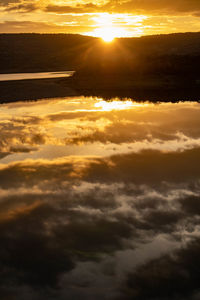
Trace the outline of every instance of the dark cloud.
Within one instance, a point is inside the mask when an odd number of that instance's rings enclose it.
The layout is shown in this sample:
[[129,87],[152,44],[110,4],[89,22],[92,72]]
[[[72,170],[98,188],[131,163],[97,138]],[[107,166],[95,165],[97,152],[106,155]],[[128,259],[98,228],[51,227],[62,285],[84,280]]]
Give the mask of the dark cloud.
[[[198,0],[179,0],[175,1],[169,0],[170,1],[165,0],[161,1],[157,0],[142,0],[116,1],[111,0],[104,4],[99,3],[98,5],[93,3],[81,4],[75,4],[74,6],[49,4],[44,8],[40,7],[45,11],[59,14],[76,13],[104,12],[135,13],[142,13],[171,14],[177,15],[175,14],[185,13],[198,14],[200,9],[200,5]],[[0,5],[7,6],[6,11],[24,11],[29,12],[38,9],[38,4],[37,6],[33,0],[33,2],[23,3],[20,1],[3,0]]]
[[186,246],[175,252],[170,255],[163,256],[148,263],[137,269],[134,273],[129,275],[128,278],[125,293],[128,295],[126,299],[174,299],[198,299],[199,295],[199,273],[200,261],[199,257],[200,245],[200,240],[197,238]]
[[9,6],[4,10],[7,12],[17,11],[24,12],[32,12],[38,9],[38,5],[37,5],[34,3],[27,3],[23,4],[17,4]]
[[50,12],[63,14],[68,13],[82,13],[85,11],[80,7],[65,6],[57,5],[48,5],[45,9],[46,12]]
[[199,170],[195,163],[198,159],[199,155],[199,149],[193,149],[187,151],[174,153],[174,152],[168,153],[156,151],[143,151],[139,153],[135,153],[124,155],[118,155],[110,157],[108,160],[104,159],[100,159],[95,162],[91,163],[89,168],[85,170],[85,178],[94,181],[112,182],[119,181],[131,182],[137,184],[141,183],[152,184],[165,181],[172,182],[191,182],[200,175]]
[[8,279],[13,281],[15,285],[20,284],[39,285],[43,286],[50,285],[55,285],[57,281],[57,277],[60,273],[68,270],[72,268],[73,264],[66,253],[64,248],[60,249],[55,244],[51,243],[44,231],[44,225],[42,219],[44,220],[51,214],[52,210],[49,206],[36,206],[35,209],[22,211],[15,217],[0,224],[1,238],[1,244],[4,245],[1,249],[1,253],[2,257],[1,264],[3,266],[1,279],[1,285],[5,285]]
[[164,153],[157,151],[143,151],[139,153],[135,153],[111,156],[110,158],[88,158],[63,159],[51,162],[39,161],[27,161],[19,163],[14,163],[0,169],[0,187],[4,188],[12,183],[12,186],[31,185],[40,180],[43,184],[43,179],[57,183],[61,180],[67,180],[74,181],[83,180],[91,182],[111,183],[120,182],[127,182],[135,184],[147,184],[152,185],[164,182],[172,182],[177,183],[192,182],[200,176],[200,171],[196,162],[199,158],[200,152],[199,148],[175,153],[174,152]]
[[3,5],[7,6],[6,5],[19,3],[22,1],[20,0],[1,0],[1,1],[0,5],[5,6]]
[[45,11],[50,12],[63,14],[68,13],[84,13],[99,12],[103,10],[103,6],[102,8],[101,5],[98,6],[92,3],[89,3],[85,4],[77,4],[76,6],[58,5],[48,5],[45,9]]
[[[1,155],[11,155],[1,160],[0,169],[0,295],[2,299],[22,300],[65,299],[107,300],[120,299],[172,299],[197,300],[199,296],[199,272],[200,262],[199,258],[200,244],[199,236],[200,214],[200,185],[199,180],[200,174],[199,165],[200,149],[197,144],[190,143],[190,149],[159,151],[150,149],[137,152],[120,152],[115,155],[95,156],[81,155],[82,147],[78,148],[78,155],[69,156],[67,150],[71,145],[65,145],[64,152],[59,158],[53,159],[48,157],[48,151],[55,149],[59,152],[60,148],[52,148],[51,142],[62,143],[86,132],[88,137],[98,133],[94,139],[103,142],[98,144],[90,142],[93,152],[97,144],[100,150],[111,142],[116,143],[138,141],[148,138],[150,145],[156,139],[169,142],[175,136],[178,129],[183,133],[198,140],[199,136],[198,123],[199,107],[190,103],[186,110],[168,110],[166,104],[162,111],[162,106],[150,107],[147,114],[140,107],[136,113],[127,111],[115,112],[88,111],[83,109],[79,111],[73,110],[72,101],[67,111],[66,100],[59,102],[59,113],[54,108],[55,102],[43,102],[44,107],[40,106],[41,102],[2,106],[1,133],[1,146],[10,150]],[[31,146],[37,148],[26,157],[24,152],[31,150]],[[97,127],[103,125],[104,139]],[[17,117],[9,118],[12,110],[16,111]],[[45,153],[44,159],[38,159],[43,148]],[[30,112],[34,115],[40,112],[43,117],[31,117]],[[178,145],[185,141],[184,140],[177,140]],[[46,112],[42,115],[42,108]]]
[[[190,232],[194,232],[199,224],[198,211],[195,218],[192,212],[194,204],[186,194],[191,193],[198,193],[199,189],[198,182],[196,186],[184,185],[178,185],[159,184],[152,189],[141,181],[141,185],[134,185],[132,181],[123,183],[123,178],[115,183],[115,175],[111,184],[105,171],[103,180],[92,183],[79,173],[79,177],[75,176],[76,166],[71,162],[48,163],[44,161],[39,163],[33,162],[27,162],[19,164],[15,164],[1,170],[0,229],[1,254],[0,259],[1,270],[0,293],[15,300],[19,292],[26,299],[42,299],[43,295],[63,300],[65,294],[71,295],[70,299],[74,298],[71,283],[76,288],[76,297],[87,294],[86,299],[93,299],[87,293],[93,284],[98,272],[93,270],[91,281],[84,283],[83,278],[75,277],[73,282],[70,278],[71,272],[84,262],[86,270],[88,262],[100,265],[104,256],[108,256],[108,263],[112,263],[112,257],[118,251],[126,251],[126,249],[135,249],[149,243],[157,236],[161,234],[168,235],[168,238],[179,242],[178,235],[182,234],[179,228],[183,227]],[[112,283],[110,292],[118,290],[120,286]],[[98,299],[99,291],[97,287],[93,291],[92,296]],[[114,267],[109,278],[115,278],[116,272]],[[90,163],[82,166],[86,169],[93,167]],[[63,276],[67,278],[62,286]],[[103,289],[103,299],[107,292]],[[132,260],[138,260],[133,254]],[[98,276],[103,276],[103,269]],[[124,295],[130,294],[125,290]],[[9,287],[12,281],[12,288]],[[79,161],[78,165],[83,162]]]
[[80,4],[75,6],[52,5],[48,5],[45,10],[49,12],[62,13],[60,14],[67,13],[78,13],[101,12],[108,12],[113,13],[111,12],[126,13],[153,13],[160,14],[158,13],[167,14],[174,14],[174,15],[182,13],[186,13],[197,14],[200,9],[200,5],[198,0],[180,0],[174,1],[170,0],[170,1],[165,0],[161,1],[157,0],[140,0],[122,1],[124,2],[116,1],[112,1],[112,0],[102,5],[101,4],[97,5],[91,3],[83,5]]
[[[46,294],[48,288],[55,289],[59,287],[59,278],[65,273],[70,271],[80,261],[98,261],[101,257],[103,253],[111,253],[118,249],[123,248],[123,239],[129,238],[133,231],[131,226],[126,222],[107,219],[97,213],[91,214],[90,211],[77,211],[72,209],[78,208],[78,203],[84,205],[84,199],[87,204],[87,192],[83,198],[76,201],[76,195],[72,193],[72,199],[68,194],[68,190],[65,195],[61,194],[56,197],[52,194],[25,194],[20,197],[7,197],[1,207],[4,212],[0,218],[0,227],[1,257],[0,261],[1,269],[0,292],[6,293],[5,289],[7,286],[7,297],[9,294],[9,285],[12,280],[12,288],[21,286],[23,292],[23,285]],[[25,206],[20,205],[24,202]],[[53,201],[48,201],[52,198]]]
[[185,197],[182,199],[180,199],[180,203],[183,210],[184,212],[185,210],[188,214],[190,213],[192,215],[200,215],[200,200],[199,196],[195,195],[197,196],[191,196]]
[[170,1],[165,0],[159,1],[161,0],[137,0],[125,1],[122,3],[110,0],[103,8],[107,9],[120,12],[132,12],[130,13],[141,11],[139,12],[150,13],[162,13],[166,14],[170,13],[174,14],[185,13],[185,12],[189,13],[193,13],[200,10],[200,4],[198,0],[176,0],[178,1],[168,0]]

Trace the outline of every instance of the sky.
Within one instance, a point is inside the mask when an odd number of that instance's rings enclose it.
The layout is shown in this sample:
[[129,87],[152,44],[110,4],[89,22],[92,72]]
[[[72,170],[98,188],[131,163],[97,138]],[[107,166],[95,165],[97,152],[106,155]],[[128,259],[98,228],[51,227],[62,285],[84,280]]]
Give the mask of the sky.
[[37,32],[42,33],[77,33],[87,35],[103,37],[106,30],[110,36],[117,37],[126,37],[179,32],[195,32],[200,30],[200,0],[102,0],[98,1],[92,0],[85,1],[77,0],[0,0],[0,32],[5,33]]

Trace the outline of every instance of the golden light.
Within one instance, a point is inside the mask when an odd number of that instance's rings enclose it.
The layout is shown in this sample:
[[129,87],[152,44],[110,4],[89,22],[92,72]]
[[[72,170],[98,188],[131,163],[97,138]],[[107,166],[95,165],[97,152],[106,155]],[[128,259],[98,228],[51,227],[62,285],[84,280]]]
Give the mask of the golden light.
[[144,27],[142,23],[147,17],[142,15],[132,16],[134,15],[126,14],[121,14],[99,13],[90,19],[95,22],[94,23],[93,27],[95,28],[90,32],[85,32],[86,35],[94,36],[95,37],[99,37],[106,42],[112,42],[115,38],[126,37],[137,36],[141,36],[143,33]]
[[106,33],[103,33],[101,37],[103,40],[103,41],[108,43],[112,42],[115,38],[115,37],[112,33],[108,32],[104,32]]
[[124,28],[115,27],[111,27],[113,26],[107,27],[104,26],[100,28],[97,28],[93,31],[92,36],[99,37],[104,41],[107,42],[112,42],[115,38],[119,37],[126,36],[126,32],[122,29]]
[[103,41],[108,43],[113,41],[116,37],[114,30],[111,28],[101,28],[103,29],[96,30],[96,35],[97,33],[98,37],[102,38]]
[[149,106],[149,104],[147,103],[140,103],[134,102],[130,100],[122,101],[118,100],[108,101],[100,100],[94,105],[97,109],[98,108],[103,111],[121,110],[125,110],[133,108],[140,107]]
[[98,16],[99,17],[94,17],[93,19],[96,23],[98,27],[94,32],[96,36],[100,37],[106,42],[112,42],[116,36],[115,29],[113,25],[113,16],[107,13],[104,13]]

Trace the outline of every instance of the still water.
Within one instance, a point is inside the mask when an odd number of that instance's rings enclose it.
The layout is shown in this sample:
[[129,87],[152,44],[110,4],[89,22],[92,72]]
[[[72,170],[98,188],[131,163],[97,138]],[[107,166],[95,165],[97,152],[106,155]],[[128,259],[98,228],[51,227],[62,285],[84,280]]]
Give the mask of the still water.
[[200,299],[199,281],[200,255],[200,105],[194,102],[156,104],[114,100],[108,102],[97,98],[78,97],[32,102],[21,102],[1,105],[0,110],[0,253],[0,294],[2,299],[38,300],[43,299],[69,300],[74,299],[98,300],[103,299]]
[[56,78],[69,77],[73,75],[74,73],[74,71],[68,71],[64,72],[53,72],[27,73],[23,73],[5,74],[0,74],[0,81],[11,81],[20,80],[37,79],[41,79]]

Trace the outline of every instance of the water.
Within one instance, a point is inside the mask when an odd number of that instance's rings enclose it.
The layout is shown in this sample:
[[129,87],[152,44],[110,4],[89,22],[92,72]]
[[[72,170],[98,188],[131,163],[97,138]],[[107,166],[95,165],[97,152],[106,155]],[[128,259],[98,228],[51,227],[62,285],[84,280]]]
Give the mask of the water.
[[0,209],[1,275],[0,293],[8,298],[15,299],[81,299],[195,299],[199,298],[200,236],[200,170],[199,166],[200,150],[200,105],[196,102],[155,104],[145,103],[137,103],[130,100],[123,102],[116,99],[109,102],[96,98],[77,98],[54,99],[35,102],[22,102],[1,105],[0,122],[1,133],[0,146]]
[[6,74],[0,74],[0,81],[11,81],[20,80],[37,79],[41,79],[56,78],[69,77],[73,75],[74,71],[67,71],[65,72],[49,72],[31,73],[24,73]]

